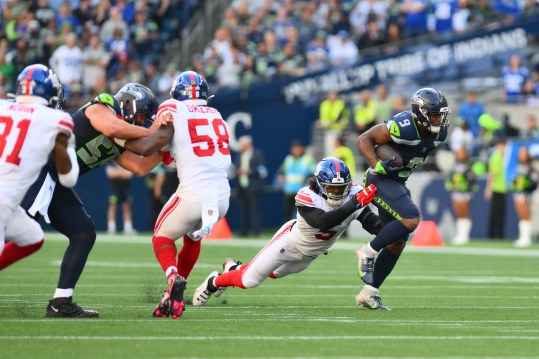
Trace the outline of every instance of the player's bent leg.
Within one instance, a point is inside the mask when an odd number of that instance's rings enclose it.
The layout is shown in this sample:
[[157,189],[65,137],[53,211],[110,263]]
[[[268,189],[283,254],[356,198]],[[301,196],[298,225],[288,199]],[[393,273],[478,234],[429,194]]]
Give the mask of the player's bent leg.
[[24,210],[20,207],[18,207],[7,222],[5,233],[5,238],[11,242],[6,243],[3,251],[0,251],[0,270],[1,270],[21,259],[26,257],[39,250],[42,246],[44,242],[44,234],[39,224],[28,216]]
[[183,235],[183,245],[178,254],[176,265],[178,269],[178,273],[182,276],[187,279],[195,265],[199,257],[201,249],[201,240],[193,240],[186,235]]

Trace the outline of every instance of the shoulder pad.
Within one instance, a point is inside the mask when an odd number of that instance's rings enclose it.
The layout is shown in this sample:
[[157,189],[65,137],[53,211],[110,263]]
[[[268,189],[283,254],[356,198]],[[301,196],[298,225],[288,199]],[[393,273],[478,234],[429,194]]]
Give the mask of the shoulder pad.
[[313,200],[311,196],[312,192],[313,191],[310,191],[308,187],[303,187],[305,188],[300,189],[296,195],[295,198],[296,204],[308,207],[315,207],[314,201]]
[[101,94],[100,94],[95,98],[93,102],[95,103],[99,103],[105,105],[111,109],[114,113],[115,115],[119,115],[123,117],[119,101],[113,96],[107,93],[103,93]]
[[420,135],[413,117],[412,113],[408,111],[400,113],[396,115],[391,119],[386,122],[387,128],[394,142],[399,143],[413,144],[414,143],[409,143],[410,141],[414,142],[420,140]]

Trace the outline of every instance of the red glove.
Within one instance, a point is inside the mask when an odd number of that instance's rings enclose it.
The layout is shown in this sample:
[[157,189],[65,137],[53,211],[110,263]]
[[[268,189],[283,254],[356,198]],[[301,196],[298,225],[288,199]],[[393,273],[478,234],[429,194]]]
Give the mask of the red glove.
[[160,153],[162,157],[162,162],[167,165],[168,165],[174,161],[174,158],[171,156],[170,151],[161,151]]
[[372,184],[365,188],[361,191],[356,194],[356,199],[358,203],[357,208],[362,208],[364,207],[372,201],[373,201],[376,196],[376,192],[377,190],[376,185]]

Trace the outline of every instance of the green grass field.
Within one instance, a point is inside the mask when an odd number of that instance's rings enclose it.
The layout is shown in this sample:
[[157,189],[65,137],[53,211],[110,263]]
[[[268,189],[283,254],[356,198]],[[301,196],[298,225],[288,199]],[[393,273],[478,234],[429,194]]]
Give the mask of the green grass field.
[[[466,247],[408,248],[393,273],[381,289],[384,304],[392,308],[391,312],[375,312],[355,306],[355,297],[360,287],[354,252],[361,240],[341,240],[328,256],[321,256],[304,273],[277,280],[268,279],[258,288],[247,290],[231,288],[221,298],[212,298],[205,307],[196,308],[189,305],[180,320],[150,317],[165,287],[164,275],[154,257],[149,234],[130,237],[100,235],[75,292],[75,300],[85,307],[100,311],[101,319],[79,320],[68,319],[58,320],[44,318],[45,307],[56,286],[60,262],[67,240],[55,234],[47,234],[47,241],[41,251],[0,273],[0,358],[160,358],[350,358],[367,357],[464,358],[479,357],[502,358],[539,358],[539,246],[528,249],[513,249],[509,243],[476,242]],[[191,297],[194,290],[211,270],[220,270],[223,259],[230,256],[247,262],[267,241],[235,239],[230,241],[204,241],[200,259],[189,279],[187,297]]]

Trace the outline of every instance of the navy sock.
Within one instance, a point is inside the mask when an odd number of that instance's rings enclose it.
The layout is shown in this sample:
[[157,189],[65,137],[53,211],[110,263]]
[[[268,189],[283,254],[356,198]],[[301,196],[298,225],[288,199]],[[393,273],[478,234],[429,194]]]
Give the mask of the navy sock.
[[370,243],[370,245],[374,250],[378,252],[387,245],[392,243],[399,239],[407,237],[411,231],[398,220],[393,220],[385,225],[384,225],[382,229]]
[[372,287],[379,288],[394,268],[400,256],[392,252],[386,248],[383,248],[380,252],[376,260],[373,275],[373,282]]

